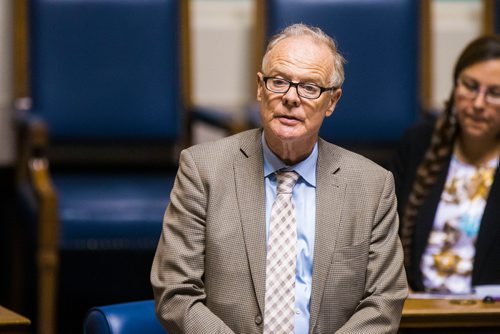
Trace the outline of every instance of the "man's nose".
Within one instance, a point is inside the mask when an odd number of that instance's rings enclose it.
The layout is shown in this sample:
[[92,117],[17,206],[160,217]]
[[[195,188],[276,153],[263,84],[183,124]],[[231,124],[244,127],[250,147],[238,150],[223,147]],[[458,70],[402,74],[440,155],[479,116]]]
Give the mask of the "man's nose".
[[284,104],[289,104],[294,106],[298,106],[301,102],[300,97],[298,94],[298,87],[299,86],[291,84],[287,92],[283,95],[283,100]]

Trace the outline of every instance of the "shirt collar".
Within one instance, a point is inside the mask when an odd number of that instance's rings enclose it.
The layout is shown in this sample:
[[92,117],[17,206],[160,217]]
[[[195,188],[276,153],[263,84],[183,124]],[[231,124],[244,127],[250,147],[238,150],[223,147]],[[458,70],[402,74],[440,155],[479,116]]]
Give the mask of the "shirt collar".
[[295,165],[291,166],[287,165],[278,158],[271,150],[267,144],[264,136],[263,132],[261,138],[262,143],[264,160],[264,176],[267,177],[272,174],[279,170],[294,171],[298,173],[307,183],[316,188],[316,169],[318,153],[318,143],[316,142],[310,155],[304,160]]

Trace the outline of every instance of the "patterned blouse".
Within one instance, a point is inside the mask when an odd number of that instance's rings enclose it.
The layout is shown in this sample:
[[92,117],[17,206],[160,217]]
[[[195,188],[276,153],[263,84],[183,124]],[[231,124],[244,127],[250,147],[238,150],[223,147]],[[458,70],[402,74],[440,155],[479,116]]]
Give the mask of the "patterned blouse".
[[490,188],[493,182],[494,174],[499,162],[498,158],[493,159],[483,166],[479,167],[461,162],[453,155],[450,165],[446,182],[435,217],[434,224],[428,240],[427,247],[422,257],[421,266],[424,285],[427,292],[452,293],[471,293],[471,282],[473,261],[475,252],[475,246],[480,224]]

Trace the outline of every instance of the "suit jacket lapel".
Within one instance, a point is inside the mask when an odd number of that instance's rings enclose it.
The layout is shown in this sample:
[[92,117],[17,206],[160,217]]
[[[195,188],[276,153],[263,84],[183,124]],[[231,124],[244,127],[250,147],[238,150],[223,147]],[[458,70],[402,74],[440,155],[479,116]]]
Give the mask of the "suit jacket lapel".
[[248,261],[257,299],[261,312],[263,312],[265,291],[266,255],[265,207],[264,173],[262,148],[260,143],[261,139],[261,131],[256,130],[242,137],[240,146],[241,156],[235,160],[234,165],[237,199],[237,201],[241,215],[241,220]]
[[346,185],[344,180],[338,175],[340,170],[340,152],[332,145],[328,145],[320,139],[318,148],[319,150],[317,168],[316,211],[316,224],[314,258],[312,286],[310,316],[310,325],[313,329],[317,320],[324,289],[334,250],[339,230],[340,223]]

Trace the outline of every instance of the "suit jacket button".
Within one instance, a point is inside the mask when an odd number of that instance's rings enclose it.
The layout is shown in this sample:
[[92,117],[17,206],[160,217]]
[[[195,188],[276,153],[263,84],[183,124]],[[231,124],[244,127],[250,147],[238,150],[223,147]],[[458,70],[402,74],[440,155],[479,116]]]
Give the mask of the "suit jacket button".
[[262,317],[259,315],[258,314],[255,318],[255,322],[258,326],[259,325],[262,323]]

